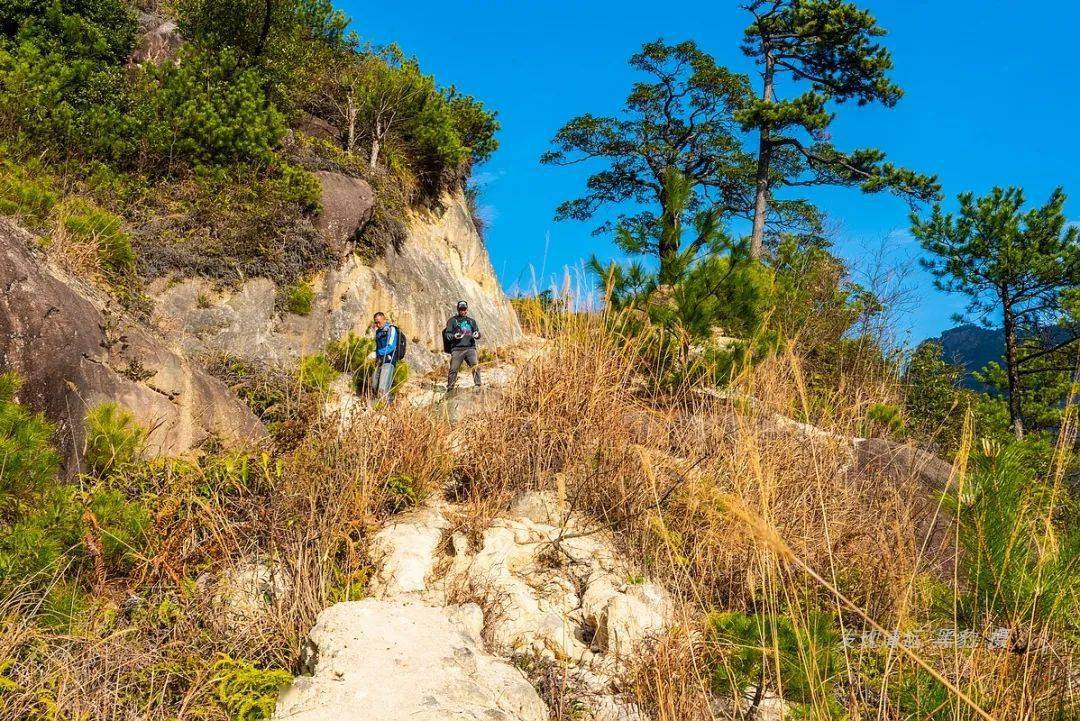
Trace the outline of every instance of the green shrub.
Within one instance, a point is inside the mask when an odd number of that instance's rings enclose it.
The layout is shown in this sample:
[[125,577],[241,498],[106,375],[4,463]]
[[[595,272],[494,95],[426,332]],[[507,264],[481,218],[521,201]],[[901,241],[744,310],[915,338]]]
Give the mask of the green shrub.
[[345,338],[331,342],[327,345],[325,353],[330,363],[338,370],[344,373],[354,373],[369,365],[368,357],[374,349],[374,339],[367,336],[357,336],[351,330]]
[[[89,22],[67,3],[33,3],[34,11],[15,12],[8,16],[9,26],[21,22],[21,28],[0,45],[0,126],[13,136],[17,135],[63,152],[101,150],[126,143],[121,136],[133,126],[125,120],[125,92],[123,68],[134,32],[134,18],[121,0],[115,0],[113,9],[122,8],[111,18],[109,12],[100,12],[102,23]],[[103,0],[99,5],[110,5]]]
[[100,531],[102,550],[106,567],[110,570],[122,573],[130,569],[134,562],[141,558],[146,547],[146,534],[151,525],[151,518],[148,509],[140,503],[127,499],[123,493],[117,490],[109,490],[102,489],[94,492],[89,503],[89,509],[93,513]]
[[318,213],[321,209],[322,186],[317,176],[301,167],[284,162],[280,167],[280,172],[276,175],[272,175],[267,182],[267,198],[272,202],[282,205],[295,205],[302,214],[311,214]]
[[140,122],[151,157],[169,161],[183,159],[196,164],[269,163],[285,129],[283,116],[265,97],[263,79],[258,72],[241,64],[235,53],[225,49],[216,54],[189,47],[182,52],[179,63],[168,62],[149,68],[137,109],[144,115]]
[[866,416],[867,435],[878,433],[891,436],[902,434],[906,427],[901,409],[892,404],[874,403],[868,408]]
[[939,342],[925,341],[916,348],[908,361],[903,378],[905,389],[905,410],[921,442],[931,443],[947,452],[957,449],[961,438],[965,413],[974,400],[975,393],[962,389],[960,384],[964,374],[964,367],[946,362],[942,356],[942,346]]
[[389,477],[384,484],[384,490],[386,494],[386,509],[391,513],[398,513],[416,505],[423,499],[423,492],[416,480],[411,476],[400,474],[396,474]]
[[211,674],[215,698],[232,721],[257,721],[270,718],[273,713],[281,687],[292,680],[292,675],[286,671],[278,669],[260,669],[252,662],[220,654],[212,665]]
[[75,2],[54,0],[5,0],[0,3],[0,33],[11,38],[20,32],[33,37],[54,39],[69,44],[68,52],[74,55],[99,58],[117,65],[126,62],[134,46],[137,25],[134,11],[130,3],[120,0],[79,0]]
[[964,588],[956,599],[942,599],[941,612],[951,618],[955,611],[961,621],[979,629],[990,623],[1006,624],[1015,633],[1014,641],[1025,634],[1046,630],[1074,635],[1080,632],[1080,526],[1064,517],[1066,492],[1050,473],[1050,481],[1036,474],[1032,451],[1022,443],[1003,448],[987,442],[984,453],[973,455],[969,462],[969,473],[960,492],[945,496],[946,506],[959,523],[959,541],[965,562],[959,566]]
[[392,383],[392,391],[396,393],[403,386],[410,376],[411,370],[407,361],[401,360],[395,365]]
[[338,370],[333,366],[323,354],[304,356],[300,363],[298,373],[301,385],[305,390],[318,392],[322,393],[328,391],[331,384],[340,375]]
[[300,280],[283,288],[281,292],[283,297],[282,305],[287,312],[302,316],[308,316],[312,311],[315,298],[315,291],[311,282],[304,280]]
[[711,614],[708,619],[708,641],[712,658],[712,681],[715,690],[741,697],[748,686],[782,688],[785,699],[796,704],[827,703],[830,717],[840,717],[832,691],[835,683],[841,679],[843,666],[839,648],[840,636],[831,619],[824,614],[813,612],[797,619],[784,615],[725,612]]
[[81,506],[77,503],[75,487],[61,482],[58,476],[60,458],[51,443],[54,428],[39,414],[33,414],[13,400],[20,383],[15,373],[0,374],[0,587],[9,590],[15,584],[48,582],[61,566],[61,559],[81,542]]
[[6,160],[0,166],[0,214],[14,216],[38,226],[43,225],[58,200],[58,195],[53,186],[53,179],[46,173],[39,163],[31,163],[23,167]]
[[39,585],[49,582],[63,567],[62,560],[80,544],[82,535],[81,506],[77,501],[75,486],[62,484],[54,477],[52,484],[40,494],[36,506],[22,514],[10,525],[0,526],[0,587],[9,589],[14,585],[26,584]]
[[445,94],[454,129],[469,152],[473,163],[480,163],[490,158],[498,148],[496,134],[500,127],[495,113],[483,107],[482,103],[470,96],[460,94],[452,85]]
[[0,376],[0,522],[14,520],[28,509],[38,506],[56,480],[60,459],[51,442],[54,429],[40,413],[34,414],[14,400],[22,381],[13,371]]
[[142,452],[147,436],[146,430],[136,423],[133,414],[116,403],[108,402],[92,407],[85,418],[86,430],[83,456],[88,472],[103,478],[114,470],[132,461]]
[[[270,99],[288,115],[323,100],[327,85],[335,81],[343,57],[352,52],[355,40],[344,32],[349,20],[328,0],[275,0],[272,7],[263,0],[180,0],[176,3],[181,28],[185,36],[201,48],[213,52],[228,51],[240,58],[245,66],[256,68],[264,78]],[[267,8],[273,11],[266,17]]]
[[90,242],[97,246],[100,263],[107,276],[114,278],[126,275],[134,271],[136,258],[129,235],[122,229],[122,219],[115,215],[83,199],[76,199],[67,204],[59,221],[67,233],[79,239]]

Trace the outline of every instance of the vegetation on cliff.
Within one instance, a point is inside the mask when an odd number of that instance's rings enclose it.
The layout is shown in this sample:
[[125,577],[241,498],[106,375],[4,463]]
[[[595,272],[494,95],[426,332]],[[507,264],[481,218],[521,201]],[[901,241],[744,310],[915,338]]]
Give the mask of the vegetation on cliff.
[[[273,3],[184,0],[173,5],[183,42],[173,57],[132,60],[139,38],[136,12],[126,0],[92,0],[71,3],[56,1],[41,3],[6,2],[0,8],[0,138],[4,163],[0,191],[4,206],[55,237],[63,222],[53,210],[67,196],[111,215],[129,236],[136,255],[124,264],[146,275],[194,272],[227,280],[261,274],[289,282],[331,263],[332,255],[308,219],[319,209],[319,184],[308,170],[330,168],[365,177],[376,187],[382,225],[398,221],[410,203],[435,203],[443,189],[463,182],[471,164],[485,160],[496,148],[494,115],[471,97],[437,83],[396,48],[378,49],[362,46],[343,15],[326,0],[291,0]],[[125,277],[107,280],[137,293],[137,277],[129,271]],[[57,253],[81,254],[59,238]],[[303,127],[324,137],[304,136]]]

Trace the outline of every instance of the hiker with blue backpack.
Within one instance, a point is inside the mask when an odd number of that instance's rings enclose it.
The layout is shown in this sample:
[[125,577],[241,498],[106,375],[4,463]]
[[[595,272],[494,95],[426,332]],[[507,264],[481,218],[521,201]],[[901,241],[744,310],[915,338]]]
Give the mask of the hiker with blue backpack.
[[478,324],[468,313],[468,303],[462,300],[457,303],[457,313],[449,318],[443,333],[443,342],[444,352],[449,353],[451,357],[447,382],[447,393],[451,392],[455,386],[461,364],[466,363],[472,370],[475,387],[481,385],[478,356],[476,343],[480,338],[480,330]]
[[396,365],[404,358],[407,344],[407,339],[396,326],[388,322],[385,314],[380,311],[374,315],[373,324],[375,328],[375,368],[372,380],[372,386],[378,398],[390,405],[393,401],[393,382]]

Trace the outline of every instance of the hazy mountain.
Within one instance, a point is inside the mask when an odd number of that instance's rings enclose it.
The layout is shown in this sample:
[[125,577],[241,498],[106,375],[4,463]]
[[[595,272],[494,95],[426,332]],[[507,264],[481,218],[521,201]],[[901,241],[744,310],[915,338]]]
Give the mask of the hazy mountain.
[[928,340],[940,343],[942,347],[942,358],[948,362],[964,366],[966,370],[963,385],[971,389],[982,391],[986,388],[972,377],[972,373],[981,369],[991,361],[1003,362],[1004,350],[1004,334],[1002,329],[998,328],[991,329],[971,324],[966,324],[946,330],[939,337]]

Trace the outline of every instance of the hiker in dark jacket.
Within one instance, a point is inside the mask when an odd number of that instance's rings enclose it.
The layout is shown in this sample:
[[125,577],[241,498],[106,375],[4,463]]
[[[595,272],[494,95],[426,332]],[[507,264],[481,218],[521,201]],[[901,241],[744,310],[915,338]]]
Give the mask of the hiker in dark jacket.
[[473,371],[474,386],[481,386],[476,342],[480,337],[480,330],[476,321],[468,315],[468,305],[466,301],[462,300],[457,303],[457,314],[449,318],[444,333],[444,349],[451,355],[447,386],[447,392],[452,391],[456,383],[461,363],[465,362]]
[[372,380],[372,386],[377,396],[388,404],[393,402],[392,390],[394,373],[396,365],[403,355],[404,347],[399,329],[395,325],[388,323],[385,314],[378,311],[374,316],[373,323],[375,327],[375,368]]

